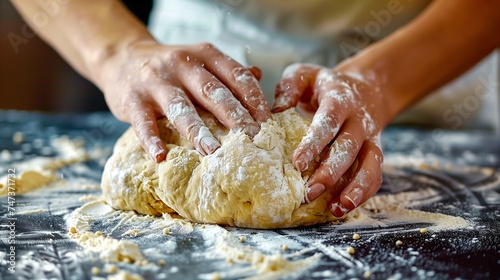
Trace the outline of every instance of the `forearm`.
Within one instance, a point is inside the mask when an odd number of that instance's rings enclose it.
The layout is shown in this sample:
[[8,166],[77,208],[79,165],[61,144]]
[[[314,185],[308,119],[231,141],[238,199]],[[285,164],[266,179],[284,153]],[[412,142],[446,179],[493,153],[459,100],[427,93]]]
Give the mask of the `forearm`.
[[450,1],[442,0],[433,2],[426,11],[412,22],[399,30],[389,37],[366,49],[353,58],[346,61],[337,67],[338,71],[353,72],[358,73],[366,77],[375,77],[371,82],[378,87],[381,93],[389,97],[386,122],[388,122],[400,112],[433,90],[451,80],[468,69],[496,48],[500,44],[498,33],[500,29],[500,1]]
[[117,0],[69,0],[65,2],[59,1],[27,0],[11,0],[30,26],[53,47],[81,74],[96,84],[96,78],[99,74],[98,68],[101,63],[119,49],[124,48],[132,42],[139,40],[148,40],[152,39],[145,26],[140,22]]

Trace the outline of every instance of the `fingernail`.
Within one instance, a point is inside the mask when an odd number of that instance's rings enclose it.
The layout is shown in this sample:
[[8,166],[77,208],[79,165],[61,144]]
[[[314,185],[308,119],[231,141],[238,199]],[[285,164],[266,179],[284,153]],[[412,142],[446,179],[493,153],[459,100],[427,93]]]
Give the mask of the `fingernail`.
[[[166,152],[159,144],[155,143],[150,145],[149,148],[148,154],[149,154],[152,160],[158,163],[162,161],[166,158]],[[156,142],[160,142],[161,144],[161,140],[158,138]]]
[[355,188],[351,190],[346,196],[347,199],[352,202],[353,206],[356,207],[361,203],[363,196],[363,191],[360,189],[362,188]]
[[250,137],[251,138],[255,137],[258,134],[259,130],[260,130],[258,126],[252,124],[247,126],[244,129],[244,133]]
[[303,153],[305,154],[300,155],[296,161],[296,169],[297,167],[300,172],[307,170],[308,166],[312,159],[311,156],[310,152]]
[[163,151],[155,155],[155,159],[157,163],[159,163],[165,160],[166,158],[166,153]]
[[286,97],[282,96],[280,96],[276,98],[275,102],[272,107],[271,111],[273,112],[277,112],[284,111],[286,108],[287,110],[286,105],[288,101],[289,103],[289,101]]
[[202,148],[206,155],[212,154],[216,149],[220,147],[220,145],[218,141],[214,138],[210,136],[205,136],[200,140],[200,144]]
[[296,162],[296,166],[299,171],[303,171],[307,169],[307,163],[302,159],[298,159]]
[[336,203],[332,203],[330,210],[330,211],[335,217],[340,218],[341,218],[346,215],[349,211],[348,209],[343,206],[342,206],[340,202],[334,202]]
[[309,203],[317,198],[324,192],[325,188],[326,187],[322,184],[320,184],[316,183],[309,187],[307,189],[306,201]]
[[282,106],[274,105],[271,110],[272,113],[278,113],[284,111],[286,108]]

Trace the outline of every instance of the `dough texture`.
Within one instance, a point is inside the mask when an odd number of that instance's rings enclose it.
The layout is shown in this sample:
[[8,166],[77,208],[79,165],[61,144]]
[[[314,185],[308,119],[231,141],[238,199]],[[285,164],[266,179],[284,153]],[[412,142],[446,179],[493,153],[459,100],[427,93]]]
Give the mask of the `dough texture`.
[[292,109],[274,115],[273,119],[263,124],[259,133],[251,140],[241,132],[228,131],[209,114],[200,112],[206,124],[222,145],[213,155],[203,156],[164,119],[158,121],[161,137],[168,147],[167,159],[159,164],[154,163],[142,148],[133,130],[129,129],[116,143],[113,154],[106,164],[101,185],[106,202],[114,208],[126,210],[134,210],[142,214],[157,215],[176,212],[183,217],[194,222],[254,228],[283,228],[312,225],[336,219],[328,212],[327,205],[332,196],[327,192],[311,203],[303,205],[305,194],[305,184],[308,174],[316,167],[317,163],[311,164],[309,170],[302,174],[293,167],[291,163],[293,152],[307,131],[310,123]]

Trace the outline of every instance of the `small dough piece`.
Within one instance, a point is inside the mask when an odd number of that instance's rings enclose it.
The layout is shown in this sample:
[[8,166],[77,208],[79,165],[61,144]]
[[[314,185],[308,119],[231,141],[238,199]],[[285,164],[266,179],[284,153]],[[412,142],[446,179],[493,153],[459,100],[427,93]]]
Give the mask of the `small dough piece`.
[[312,203],[304,204],[306,178],[319,165],[314,161],[308,170],[302,174],[294,168],[291,162],[294,151],[309,127],[309,122],[292,109],[273,115],[273,119],[263,124],[259,133],[252,141],[242,132],[230,132],[209,114],[200,110],[200,114],[214,135],[221,142],[221,146],[213,155],[203,156],[164,119],[158,121],[161,137],[167,146],[168,152],[166,160],[158,164],[154,163],[142,148],[132,129],[128,130],[116,143],[113,154],[106,164],[101,185],[106,202],[116,209],[133,210],[143,214],[156,215],[175,212],[187,219],[196,222],[254,228],[283,228],[312,225],[337,219],[326,208],[331,196],[327,191]]

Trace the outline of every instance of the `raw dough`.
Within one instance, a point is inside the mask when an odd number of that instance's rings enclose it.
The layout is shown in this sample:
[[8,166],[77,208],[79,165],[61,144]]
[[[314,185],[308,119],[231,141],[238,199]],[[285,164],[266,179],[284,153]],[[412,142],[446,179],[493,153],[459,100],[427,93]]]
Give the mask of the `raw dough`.
[[315,161],[303,177],[291,164],[293,152],[309,127],[309,122],[291,109],[282,113],[274,114],[273,119],[263,124],[259,133],[252,141],[241,132],[229,132],[219,123],[208,114],[200,112],[204,121],[222,145],[214,154],[204,157],[164,119],[158,121],[161,137],[166,144],[169,151],[166,160],[159,164],[154,163],[142,148],[133,130],[129,129],[116,143],[113,154],[105,166],[102,182],[102,188],[106,202],[115,208],[126,210],[134,210],[142,214],[157,215],[176,212],[185,218],[195,222],[255,228],[281,228],[312,225],[336,219],[327,211],[327,203],[331,198],[330,193],[325,193],[313,202],[308,204],[303,204],[305,195],[305,179],[316,166]]

